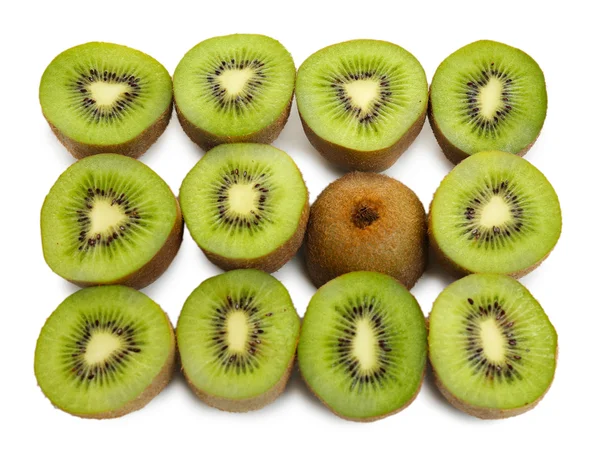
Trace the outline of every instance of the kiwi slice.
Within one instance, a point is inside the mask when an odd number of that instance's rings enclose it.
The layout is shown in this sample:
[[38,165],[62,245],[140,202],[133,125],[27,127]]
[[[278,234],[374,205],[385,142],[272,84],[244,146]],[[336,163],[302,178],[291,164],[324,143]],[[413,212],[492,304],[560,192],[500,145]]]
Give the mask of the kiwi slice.
[[555,373],[557,354],[557,335],[544,310],[524,286],[510,277],[494,274],[478,274],[465,277],[447,287],[434,302],[429,318],[429,357],[434,370],[437,385],[446,398],[460,410],[481,418],[505,418],[523,413],[533,408],[549,389]]
[[317,287],[338,276],[348,272],[361,270],[381,272],[393,276],[408,288],[412,287],[424,272],[427,259],[426,217],[424,207],[413,191],[395,179],[381,174],[354,172],[346,175],[330,184],[318,197],[312,206],[306,236],[306,263],[310,278]]
[[168,71],[155,59],[137,50],[111,43],[92,42],[68,49],[57,56],[46,69],[42,77],[39,92],[39,97],[43,113],[57,137],[75,158],[80,158],[99,153],[117,153],[136,158],[143,154],[158,138],[164,131],[170,119],[172,110],[172,82]]
[[300,321],[287,290],[277,279],[262,271],[245,269],[232,271],[208,279],[195,289],[185,303],[177,325],[177,338],[183,371],[189,384],[200,399],[212,406],[226,411],[241,412],[259,409],[273,401],[283,392],[292,370],[300,329]]
[[46,197],[41,212],[41,232],[44,257],[50,268],[61,277],[81,286],[119,284],[140,288],[152,283],[164,272],[175,256],[181,244],[183,225],[178,202],[168,186],[157,174],[144,164],[131,158],[115,154],[101,154],[82,159],[71,166],[60,176]]
[[270,143],[275,140],[283,128],[289,116],[294,89],[296,70],[292,57],[285,47],[273,38],[252,34],[237,34],[211,38],[200,43],[187,52],[176,68],[173,79],[175,100],[178,117],[183,129],[194,142],[206,150],[223,143],[244,142]]
[[303,322],[298,349],[298,359],[301,372],[310,389],[335,413],[344,418],[357,421],[373,421],[395,413],[405,408],[417,397],[425,372],[427,349],[425,319],[417,302],[407,289],[396,280],[384,274],[373,272],[352,272],[336,278],[319,289],[310,301]]
[[388,42],[362,39],[345,42],[327,47],[310,56],[299,68],[296,88],[297,104],[304,129],[312,145],[330,162],[349,170],[382,171],[391,166],[414,140],[423,126],[428,102],[428,86],[424,70],[415,57],[403,48]]
[[456,163],[477,152],[488,150],[498,150],[523,156],[534,143],[541,131],[547,112],[547,95],[544,75],[537,63],[528,55],[519,49],[495,41],[477,41],[459,49],[442,62],[435,73],[431,84],[429,117],[431,125],[439,144],[449,160]]
[[192,169],[185,178],[180,189],[180,198],[184,219],[193,238],[211,262],[226,270],[241,268],[254,268],[273,273],[291,259],[301,245],[309,216],[308,192],[301,174],[295,163],[285,152],[266,144],[223,144],[204,156]]
[[528,273],[535,268],[547,257],[558,241],[562,225],[560,204],[553,187],[538,169],[521,157],[500,151],[489,151],[475,154],[459,164],[445,177],[434,195],[429,214],[429,237],[444,265],[459,275],[487,272],[505,274],[518,278]]
[[71,414],[86,418],[112,418],[121,416],[143,407],[167,385],[175,369],[175,337],[169,318],[156,303],[140,292],[124,286],[107,286],[83,289],[66,298],[47,320],[38,338],[35,353],[35,373],[39,386],[55,407]]

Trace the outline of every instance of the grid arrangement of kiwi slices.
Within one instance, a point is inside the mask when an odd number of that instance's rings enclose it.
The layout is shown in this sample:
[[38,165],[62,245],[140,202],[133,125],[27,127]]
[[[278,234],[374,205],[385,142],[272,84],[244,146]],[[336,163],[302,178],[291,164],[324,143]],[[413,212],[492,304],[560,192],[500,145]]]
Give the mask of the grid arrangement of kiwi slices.
[[172,82],[168,71],[155,59],[139,51],[124,46],[108,43],[92,42],[68,49],[56,57],[45,70],[40,83],[39,96],[43,113],[56,135],[72,154],[78,158],[100,153],[113,152],[136,158],[143,154],[154,141],[162,134],[170,119],[172,108]]
[[[515,278],[526,274],[546,258],[560,237],[561,211],[555,191],[539,170],[521,158],[542,129],[547,108],[544,76],[536,62],[520,50],[493,41],[479,41],[456,51],[439,66],[430,89],[429,116],[438,142],[453,163],[467,158],[448,174],[435,193],[429,216],[429,240],[448,269],[470,275],[450,285],[438,297],[429,316],[429,335],[419,304],[401,282],[364,264],[348,267],[343,253],[328,257],[324,246],[314,246],[311,252],[329,268],[347,269],[325,278],[313,269],[311,278],[324,284],[311,299],[302,327],[288,291],[270,274],[287,262],[301,246],[309,216],[308,193],[301,173],[289,155],[266,144],[228,142],[272,142],[288,120],[296,73],[290,53],[278,42],[263,35],[232,35],[205,40],[188,52],[175,70],[174,85],[178,114],[185,132],[205,149],[211,149],[187,175],[181,188],[182,211],[191,233],[208,258],[225,270],[242,268],[206,280],[187,298],[178,321],[177,339],[183,372],[194,392],[210,406],[237,412],[259,409],[280,396],[289,379],[297,349],[300,370],[309,388],[337,415],[355,421],[374,421],[402,410],[415,400],[423,380],[428,349],[438,387],[454,407],[481,418],[506,418],[533,408],[550,388],[556,367],[557,333],[539,304]],[[158,305],[137,290],[161,276],[179,249],[183,226],[179,203],[166,183],[148,167],[126,156],[138,157],[159,137],[170,119],[173,86],[166,70],[156,60],[136,50],[108,43],[88,43],[62,52],[45,70],[40,87],[42,110],[56,135],[76,158],[83,158],[60,175],[42,206],[41,225],[44,256],[52,271],[79,285],[97,287],[80,290],[61,303],[42,328],[35,352],[35,375],[44,394],[58,408],[83,418],[119,417],[144,406],[167,385],[175,369],[175,335],[168,317]],[[355,40],[321,49],[302,64],[297,80],[299,113],[309,140],[326,158],[347,169],[380,171],[390,166],[419,133],[428,106],[427,85],[422,67],[411,54],[394,44],[371,40]],[[356,245],[380,229],[386,237],[403,222],[399,210],[416,223],[414,247],[425,254],[422,205],[410,190],[400,197],[396,180],[375,174],[353,173],[333,183],[347,186],[327,203],[331,218],[313,230],[327,237],[343,222],[353,225]],[[401,280],[410,287],[422,272],[423,256],[406,264],[413,277]],[[381,260],[381,254],[361,252],[364,262]]]

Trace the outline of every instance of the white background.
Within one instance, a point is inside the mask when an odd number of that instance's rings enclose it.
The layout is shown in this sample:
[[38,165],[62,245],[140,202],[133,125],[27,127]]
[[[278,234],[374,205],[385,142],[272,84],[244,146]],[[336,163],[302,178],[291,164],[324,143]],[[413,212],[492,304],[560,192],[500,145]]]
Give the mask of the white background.
[[[182,450],[215,452],[232,451],[413,451],[417,449],[453,451],[538,451],[553,447],[575,451],[598,451],[599,359],[598,323],[600,299],[598,292],[598,207],[600,160],[598,109],[599,44],[597,2],[545,2],[509,1],[318,2],[281,0],[270,5],[256,0],[202,2],[90,1],[52,1],[36,3],[5,2],[0,13],[0,87],[1,285],[0,450],[6,452],[35,450],[69,452]],[[37,95],[43,69],[59,52],[78,44],[98,40],[128,45],[148,53],[164,64],[171,74],[186,51],[208,37],[238,32],[267,34],[279,40],[291,51],[297,66],[321,47],[353,38],[374,38],[395,42],[413,53],[423,65],[430,81],[438,64],[457,48],[479,39],[493,39],[521,48],[535,58],[545,72],[549,99],[548,116],[540,137],[526,157],[552,181],[563,207],[563,233],[556,249],[539,269],[521,280],[540,301],[559,333],[560,356],[554,386],[535,410],[505,421],[479,421],[448,406],[427,377],[418,399],[403,412],[372,424],[349,423],[332,415],[306,389],[296,373],[284,394],[271,406],[250,414],[229,414],[208,407],[193,396],[179,376],[146,408],[119,419],[105,421],[83,420],[54,409],[37,386],[33,372],[34,347],[40,329],[54,308],[77,288],[52,273],[43,260],[39,230],[39,213],[44,197],[55,180],[74,160],[53,136],[40,111]],[[174,323],[187,296],[199,283],[221,271],[208,262],[186,231],[180,252],[166,274],[143,291],[163,306]],[[427,122],[418,139],[387,173],[411,187],[427,207],[440,180],[452,168],[439,149]],[[164,134],[141,160],[163,177],[176,193],[186,173],[204,153],[185,136],[175,117]],[[315,152],[305,137],[294,106],[288,125],[274,145],[288,152],[304,173],[312,202],[327,184],[342,175]],[[301,317],[315,289],[306,276],[301,253],[274,275],[288,288]],[[413,290],[426,315],[439,292],[451,281],[434,263]]]

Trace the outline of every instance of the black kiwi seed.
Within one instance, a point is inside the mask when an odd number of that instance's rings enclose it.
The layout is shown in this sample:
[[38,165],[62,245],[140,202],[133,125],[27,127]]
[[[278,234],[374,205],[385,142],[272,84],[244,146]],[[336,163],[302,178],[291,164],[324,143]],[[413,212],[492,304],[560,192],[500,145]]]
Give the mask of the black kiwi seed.
[[[502,307],[503,303],[501,300],[494,300],[493,305],[489,302],[480,302],[475,305],[473,298],[467,298],[469,313],[465,322],[464,340],[466,354],[469,365],[477,372],[482,372],[485,379],[492,380],[505,380],[522,379],[519,371],[515,368],[516,362],[522,358],[514,352],[519,351],[518,340],[514,338],[515,334],[513,328],[516,322],[510,318]],[[485,355],[483,345],[480,338],[480,322],[488,319],[494,319],[501,331],[506,341],[504,358],[499,362],[492,363]]]
[[[254,230],[261,229],[263,222],[269,222],[269,189],[263,186],[269,185],[269,177],[265,174],[255,175],[252,171],[236,169],[229,170],[222,176],[222,180],[216,183],[213,198],[217,211],[219,222],[232,226],[237,229],[247,229]],[[228,199],[228,190],[236,184],[252,185],[252,189],[256,193],[255,202],[255,209],[250,210],[249,214],[243,215],[235,212],[230,209],[227,203]]]
[[[221,365],[227,369],[234,368],[238,374],[252,373],[260,367],[260,362],[257,358],[260,354],[262,345],[261,336],[267,331],[269,326],[264,322],[258,314],[260,310],[255,300],[253,295],[243,295],[236,298],[229,296],[219,305],[215,307],[215,312],[213,328],[212,340],[216,353],[216,359]],[[253,326],[254,330],[249,330],[245,351],[243,352],[237,352],[231,351],[227,343],[226,338],[227,332],[225,327],[229,313],[242,311],[246,315],[248,326]]]
[[[86,382],[93,384],[102,385],[102,377],[108,372],[114,372],[126,368],[128,363],[131,359],[130,353],[138,354],[142,352],[142,348],[138,346],[135,340],[136,329],[132,327],[127,336],[122,336],[124,328],[119,326],[116,320],[111,320],[107,322],[103,322],[98,319],[89,319],[82,316],[79,330],[74,333],[73,338],[77,338],[68,352],[68,358],[65,363],[65,367],[70,370],[73,378],[77,379],[81,382]],[[91,365],[86,362],[84,358],[89,343],[94,333],[108,333],[113,334],[116,327],[119,337],[122,343],[120,348],[116,349],[105,361]]]
[[[246,60],[238,60],[231,58],[226,61],[222,61],[216,66],[211,69],[206,77],[206,82],[215,102],[223,109],[232,109],[238,111],[245,109],[252,101],[255,96],[259,94],[258,88],[266,77],[264,70],[264,64],[256,59],[252,61]],[[227,90],[221,83],[219,77],[224,71],[231,70],[243,70],[248,69],[252,70],[252,74],[246,83],[242,92],[234,95],[229,94]]]
[[[92,67],[89,71],[82,71],[77,78],[72,82],[71,86],[73,90],[75,102],[80,103],[83,117],[90,122],[99,122],[106,119],[113,120],[121,120],[125,118],[125,111],[129,108],[133,106],[134,99],[141,94],[142,88],[139,84],[141,79],[132,75],[127,79],[125,75],[120,79],[115,72],[105,70],[101,72]],[[96,101],[91,97],[90,85],[100,81],[111,84],[120,84],[125,86],[127,90],[119,96],[111,106],[99,106]]]
[[[98,246],[108,246],[114,241],[123,236],[123,232],[141,223],[142,216],[137,208],[126,209],[122,212],[128,217],[126,223],[114,225],[108,230],[102,233],[97,233],[93,236],[90,235],[91,225],[90,215],[94,207],[94,203],[98,201],[103,201],[110,202],[111,206],[120,206],[124,204],[127,208],[129,205],[129,200],[123,192],[118,198],[112,189],[106,190],[95,187],[89,187],[85,192],[81,205],[76,210],[77,222],[79,225],[79,231],[78,242],[84,242],[84,245],[78,247],[78,251],[85,252]],[[122,231],[121,236],[117,232]]]
[[[348,301],[348,305],[336,307],[336,312],[341,316],[336,325],[337,335],[334,346],[336,354],[334,361],[336,365],[345,368],[350,378],[349,389],[361,393],[368,386],[379,386],[390,377],[385,367],[393,361],[393,350],[389,345],[386,333],[387,329],[378,308],[377,298],[365,295],[364,297]],[[368,320],[375,335],[375,340],[378,346],[378,363],[376,368],[366,371],[360,369],[360,363],[352,354],[352,348],[353,340],[356,335],[356,324],[363,319]]]
[[[463,212],[464,220],[460,225],[465,235],[478,246],[495,248],[496,244],[504,240],[514,239],[522,230],[524,226],[523,220],[526,216],[525,210],[526,200],[515,193],[515,188],[510,186],[508,181],[504,180],[498,183],[487,184],[480,188],[472,199],[467,204]],[[479,215],[493,196],[500,196],[506,204],[511,214],[512,219],[501,225],[495,225],[491,227],[485,227],[479,223]]]

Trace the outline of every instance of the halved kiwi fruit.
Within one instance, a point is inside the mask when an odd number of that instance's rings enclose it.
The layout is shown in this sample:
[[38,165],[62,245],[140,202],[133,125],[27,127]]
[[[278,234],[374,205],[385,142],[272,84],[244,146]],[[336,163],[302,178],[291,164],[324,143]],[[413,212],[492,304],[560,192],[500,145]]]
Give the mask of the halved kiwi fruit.
[[235,270],[208,279],[195,289],[185,303],[177,325],[177,338],[184,375],[195,393],[208,404],[225,411],[242,412],[258,409],[275,400],[284,389],[289,378],[293,366],[300,327],[300,321],[287,290],[278,280],[266,273],[255,270]]
[[57,137],[77,159],[99,153],[117,153],[136,158],[143,154],[157,139],[165,129],[170,119],[172,110],[172,82],[169,73],[158,61],[140,51],[116,44],[97,42],[91,42],[68,49],[56,57],[45,70],[41,80],[39,95],[43,113]]
[[352,272],[336,278],[319,289],[310,301],[303,322],[298,349],[298,359],[301,372],[310,389],[335,413],[344,418],[357,421],[373,421],[395,413],[405,408],[416,398],[423,380],[427,358],[427,348],[425,319],[417,302],[407,289],[396,280],[386,275],[373,272]]
[[61,175],[46,196],[41,212],[41,232],[44,257],[51,269],[60,276],[81,286],[120,284],[140,288],[152,283],[164,272],[175,256],[181,244],[183,227],[179,204],[169,187],[157,174],[144,164],[131,158],[115,154],[101,154],[82,159],[71,166]]
[[236,34],[211,38],[200,43],[188,51],[176,68],[173,79],[176,110],[183,129],[192,140],[206,150],[223,143],[243,142],[270,143],[275,140],[283,128],[289,115],[294,89],[296,70],[292,57],[282,44],[270,37],[252,34]]
[[207,153],[192,169],[185,178],[180,189],[180,200],[185,221],[193,238],[211,261],[225,270],[240,268],[254,268],[273,273],[291,259],[301,245],[309,215],[308,192],[301,174],[294,162],[285,152],[266,144],[224,144],[215,148],[213,152]]
[[509,275],[519,278],[537,267],[549,254],[556,244],[561,233],[562,220],[558,197],[550,183],[538,169],[521,157],[500,151],[488,151],[475,154],[457,165],[443,180],[434,195],[429,214],[429,238],[443,264],[459,275],[490,272]]
[[361,270],[382,272],[394,277],[410,289],[425,271],[427,258],[426,229],[426,217],[424,207],[413,191],[395,179],[381,174],[354,172],[346,175],[330,184],[318,197],[311,208],[306,237],[306,262],[310,278],[317,287],[338,276],[348,272]]
[[543,309],[525,287],[510,277],[494,274],[479,274],[466,277],[448,286],[435,301],[429,319],[429,357],[434,370],[437,385],[446,398],[460,410],[481,418],[503,418],[518,415],[531,409],[542,399],[552,383],[556,367],[557,351],[557,334]]
[[485,40],[475,42],[463,47],[452,54],[441,63],[432,80],[430,95],[429,116],[431,125],[439,144],[450,161],[457,163],[469,156],[481,151],[498,150],[523,156],[534,143],[541,131],[547,112],[547,95],[544,75],[538,64],[528,55],[519,49],[494,41]]
[[428,86],[424,70],[415,57],[403,48],[388,42],[362,39],[339,43],[320,50],[308,58],[299,68],[296,87],[297,105],[306,134],[313,146],[329,161],[346,169],[378,172],[390,167],[414,140],[423,126],[428,102]]
[[112,418],[121,416],[143,407],[167,385],[175,369],[175,337],[169,318],[156,303],[140,292],[124,286],[106,286],[83,289],[65,299],[46,321],[38,339],[35,354],[35,373],[39,386],[51,402],[58,408],[71,414],[86,418]]

